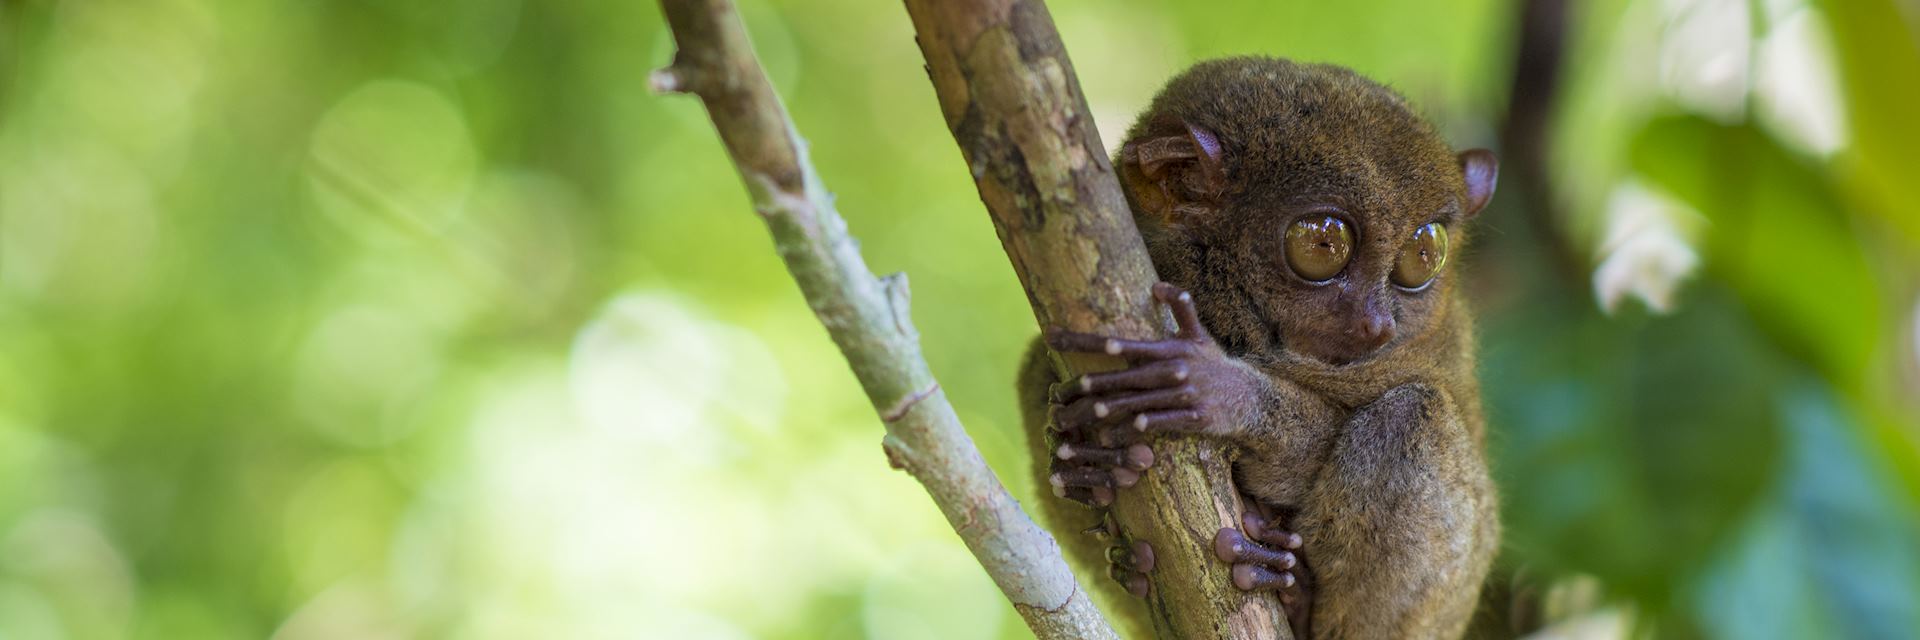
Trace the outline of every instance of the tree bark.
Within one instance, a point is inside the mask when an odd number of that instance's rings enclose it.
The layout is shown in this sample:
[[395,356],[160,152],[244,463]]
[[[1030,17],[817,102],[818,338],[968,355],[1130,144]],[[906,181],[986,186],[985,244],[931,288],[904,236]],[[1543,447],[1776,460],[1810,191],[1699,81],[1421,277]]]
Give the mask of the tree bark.
[[[1041,326],[1135,338],[1167,336],[1171,324],[1149,295],[1157,277],[1087,107],[1070,62],[1044,4],[1038,0],[905,0],[940,104]],[[1211,541],[1220,528],[1238,525],[1242,507],[1232,481],[1230,452],[1216,442],[1174,437],[1156,443],[1156,463],[1137,486],[1121,492],[1112,513],[1124,537],[1149,541],[1157,556],[1148,603],[1160,638],[1286,638],[1291,636],[1277,597],[1238,591],[1230,583],[1228,566],[1212,556]],[[1119,367],[1115,358],[1055,358],[1062,377]]]
[[906,280],[901,274],[878,280],[870,273],[807,158],[805,147],[755,58],[735,10],[728,0],[662,0],[663,9],[679,48],[672,64],[649,77],[655,91],[693,93],[703,102],[760,215],[766,220],[776,247],[816,315],[837,344],[884,423],[887,434],[881,443],[890,464],[915,476],[1037,637],[1047,640],[1081,638],[1102,640],[1118,638],[1070,571],[1055,540],[1028,518],[990,469],[966,433],[925,362],[908,313]]

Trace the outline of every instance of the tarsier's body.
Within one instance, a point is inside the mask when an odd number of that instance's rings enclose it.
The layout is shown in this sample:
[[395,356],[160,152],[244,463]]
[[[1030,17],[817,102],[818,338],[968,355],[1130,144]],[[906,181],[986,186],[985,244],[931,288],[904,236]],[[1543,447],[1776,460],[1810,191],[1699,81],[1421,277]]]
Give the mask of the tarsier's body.
[[[1466,627],[1498,543],[1495,499],[1483,458],[1483,422],[1472,358],[1472,329],[1446,256],[1463,245],[1465,222],[1485,205],[1493,190],[1494,159],[1484,150],[1456,154],[1398,95],[1344,69],[1257,57],[1204,62],[1171,81],[1131,132],[1116,164],[1163,284],[1153,294],[1172,308],[1183,329],[1173,340],[1138,342],[1050,331],[1046,342],[1058,351],[1102,351],[1126,357],[1132,368],[1055,384],[1043,350],[1036,349],[1022,378],[1023,394],[1046,480],[1064,497],[1099,507],[1150,470],[1152,437],[1215,437],[1234,444],[1236,484],[1255,507],[1244,532],[1224,529],[1215,544],[1240,588],[1281,591],[1297,634],[1317,638],[1457,638]],[[1070,538],[1095,520],[1085,507],[1058,499],[1045,511],[1082,562],[1114,563],[1113,576],[1138,596],[1148,587],[1138,572],[1152,569],[1142,546],[1100,557],[1105,543]]]

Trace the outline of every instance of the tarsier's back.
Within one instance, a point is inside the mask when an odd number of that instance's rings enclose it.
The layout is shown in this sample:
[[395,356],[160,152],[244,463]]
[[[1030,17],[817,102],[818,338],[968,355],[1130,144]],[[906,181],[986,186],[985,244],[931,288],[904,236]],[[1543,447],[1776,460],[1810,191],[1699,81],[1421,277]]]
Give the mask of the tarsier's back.
[[1320,638],[1456,637],[1463,632],[1498,542],[1496,506],[1482,451],[1483,425],[1473,370],[1471,321],[1454,288],[1459,270],[1449,263],[1467,237],[1466,224],[1491,198],[1495,177],[1494,157],[1483,149],[1455,153],[1404,98],[1344,68],[1246,56],[1205,62],[1172,79],[1128,135],[1115,164],[1157,268],[1166,283],[1155,290],[1183,328],[1172,340],[1139,342],[1049,331],[1045,344],[1056,350],[1119,353],[1132,368],[1057,383],[1038,348],[1021,379],[1037,470],[1064,500],[1047,501],[1048,518],[1081,563],[1107,567],[1118,585],[1139,596],[1147,589],[1151,541],[1136,541],[1108,554],[1100,542],[1072,537],[1152,466],[1151,443],[1155,437],[1211,437],[1233,444],[1237,485],[1255,508],[1243,528],[1222,530],[1215,549],[1241,589],[1278,591],[1298,636]]

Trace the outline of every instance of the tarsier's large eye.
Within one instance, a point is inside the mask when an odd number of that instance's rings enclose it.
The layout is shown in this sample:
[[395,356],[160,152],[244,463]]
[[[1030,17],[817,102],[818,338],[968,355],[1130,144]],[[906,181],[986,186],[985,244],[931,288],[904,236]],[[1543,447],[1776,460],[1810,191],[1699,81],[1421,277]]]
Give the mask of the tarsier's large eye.
[[1334,216],[1311,216],[1295,221],[1287,231],[1285,238],[1285,250],[1287,263],[1297,275],[1311,281],[1324,281],[1332,278],[1343,270],[1351,257],[1353,238],[1345,222]]
[[1444,227],[1437,223],[1429,223],[1416,230],[1408,243],[1402,248],[1390,277],[1394,284],[1411,289],[1423,287],[1435,277],[1445,264],[1449,246],[1447,233]]

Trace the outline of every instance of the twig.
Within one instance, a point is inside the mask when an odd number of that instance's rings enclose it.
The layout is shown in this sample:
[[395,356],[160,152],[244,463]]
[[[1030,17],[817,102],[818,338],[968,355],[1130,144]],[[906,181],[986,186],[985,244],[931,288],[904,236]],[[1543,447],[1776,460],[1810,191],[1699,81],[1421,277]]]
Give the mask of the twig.
[[[1107,155],[1103,149],[1070,62],[1044,4],[1039,0],[906,0],[941,108],[1042,326],[1141,338],[1165,336],[1168,323],[1149,295],[1157,278]],[[1241,593],[1230,585],[1227,566],[1213,557],[1210,542],[1219,528],[1238,525],[1241,506],[1231,480],[1231,461],[1219,445],[1197,439],[1169,439],[1156,446],[1156,464],[1138,485],[1122,493],[1113,513],[1123,535],[1151,543],[1157,556],[1150,599],[1156,631],[1163,638],[1289,638],[1282,608],[1273,595]],[[1057,363],[1064,374],[1110,369],[1119,365],[1114,359],[1076,358]]]
[[906,280],[901,276],[873,278],[806,157],[804,145],[755,58],[734,7],[728,0],[661,0],[679,49],[672,64],[649,77],[654,90],[693,93],[701,100],[774,239],[775,245],[813,310],[841,350],[887,429],[882,445],[890,463],[911,473],[923,486],[976,557],[1040,639],[1117,638],[1075,579],[1053,538],[1029,519],[995,476],[969,438],[922,356],[908,313]]

